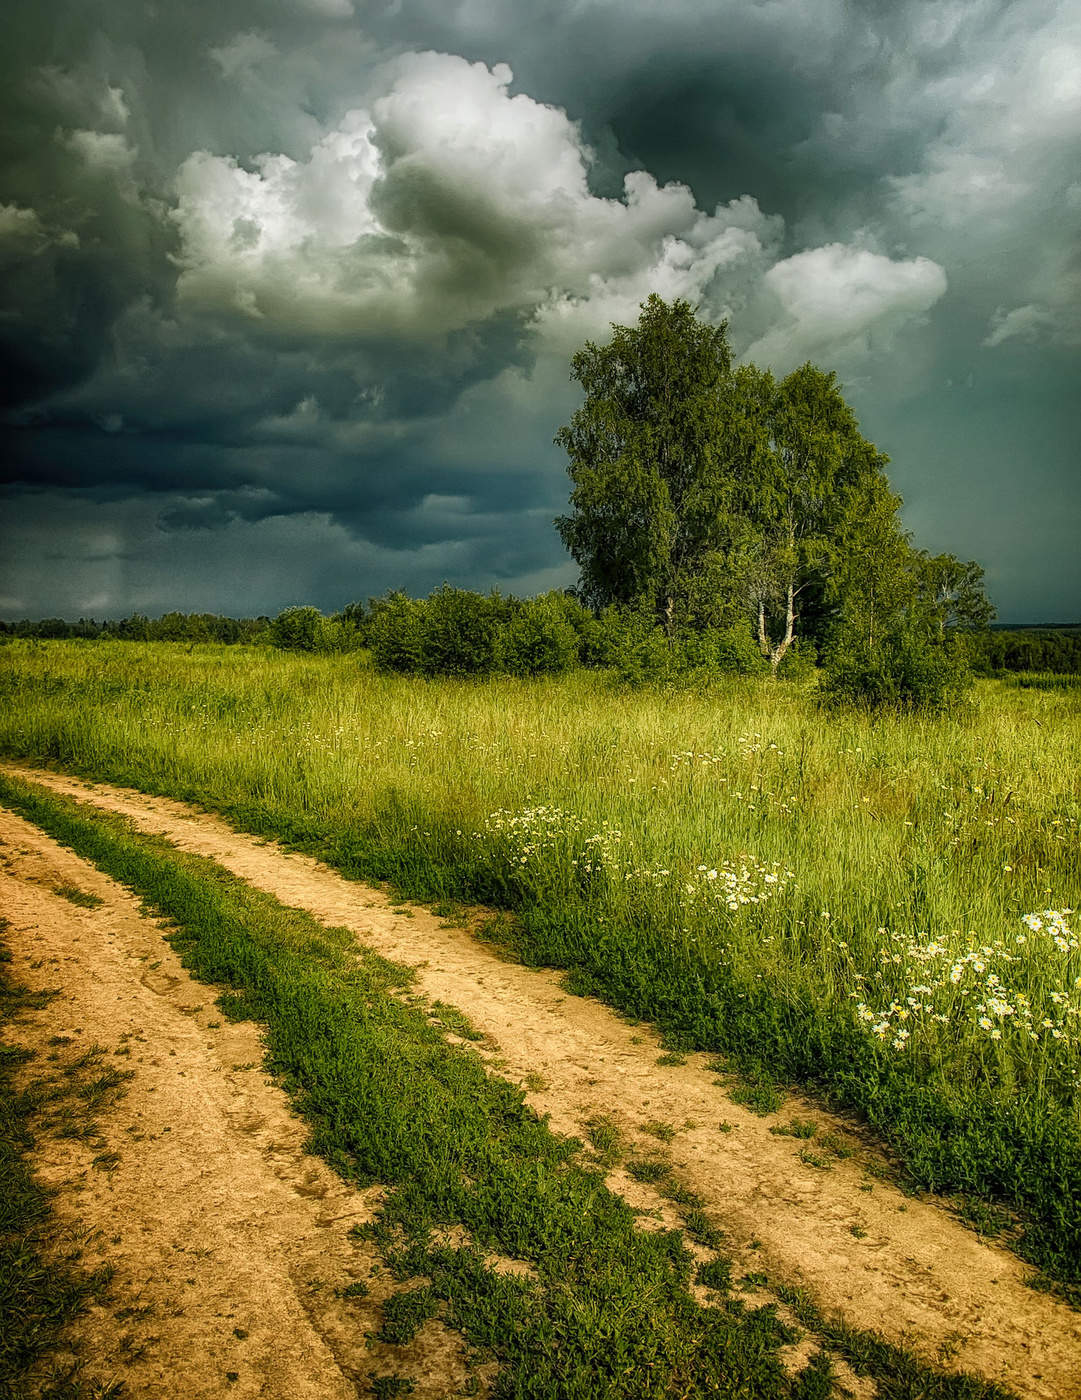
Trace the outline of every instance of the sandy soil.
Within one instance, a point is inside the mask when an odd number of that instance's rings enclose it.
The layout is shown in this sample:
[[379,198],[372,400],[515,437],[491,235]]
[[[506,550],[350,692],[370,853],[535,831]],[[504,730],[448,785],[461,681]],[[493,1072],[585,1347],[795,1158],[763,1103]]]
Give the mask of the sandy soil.
[[[86,1240],[82,1265],[111,1264],[116,1271],[108,1299],[73,1328],[71,1357],[92,1377],[125,1383],[125,1394],[143,1400],[229,1396],[241,1400],[354,1400],[358,1392],[370,1395],[368,1376],[401,1372],[419,1381],[415,1394],[434,1400],[461,1393],[467,1372],[459,1336],[431,1321],[408,1348],[366,1343],[380,1324],[379,1303],[394,1287],[370,1272],[377,1256],[347,1233],[372,1215],[378,1191],[356,1192],[304,1148],[306,1129],[262,1070],[263,1044],[254,1024],[222,1022],[211,989],[189,977],[153,922],[124,890],[28,824],[0,809],[0,910],[8,920],[14,979],[33,988],[59,988],[60,996],[11,1027],[7,1039],[48,1056],[50,1038],[62,1036],[84,1050],[95,1044],[121,1054],[108,1062],[135,1073],[119,1103],[97,1118],[106,1145],[43,1136],[33,1157],[38,1178],[59,1189],[54,1201],[61,1236]],[[54,892],[62,884],[100,897],[101,905],[87,911]],[[91,1159],[104,1150],[120,1155],[114,1171],[96,1170]],[[364,1299],[341,1298],[341,1290],[360,1280],[371,1290]]]
[[[309,858],[237,833],[212,816],[172,801],[12,766],[8,770],[130,818],[329,923],[352,928],[368,947],[418,969],[418,990],[456,1006],[493,1039],[486,1053],[494,1070],[527,1086],[529,1103],[559,1131],[580,1134],[585,1121],[600,1113],[614,1118],[638,1144],[658,1146],[641,1125],[658,1120],[679,1130],[669,1149],[681,1180],[700,1194],[744,1266],[806,1287],[825,1311],[1042,1400],[1081,1399],[1081,1315],[1024,1286],[1026,1268],[1010,1252],[978,1238],[935,1203],[913,1200],[867,1173],[865,1150],[822,1171],[799,1160],[800,1142],[768,1131],[796,1114],[844,1134],[846,1127],[812,1104],[790,1098],[779,1116],[763,1120],[734,1104],[701,1055],[680,1066],[659,1066],[657,1040],[593,1000],[569,996],[556,975],[502,961],[493,949],[420,908],[402,909],[379,890],[353,883]],[[31,828],[5,816],[5,897],[15,900],[25,957],[56,959],[36,974],[65,986],[72,1022],[103,1042],[127,1032],[148,1037],[130,1057],[139,1074],[124,1107],[142,1140],[103,1185],[127,1221],[116,1253],[140,1289],[172,1291],[193,1331],[176,1345],[178,1358],[198,1327],[222,1359],[242,1354],[291,1394],[345,1395],[344,1378],[374,1369],[370,1351],[356,1356],[357,1323],[344,1330],[323,1291],[310,1288],[312,1271],[332,1287],[366,1275],[370,1264],[345,1234],[369,1206],[301,1150],[303,1131],[259,1072],[231,1067],[260,1060],[256,1031],[240,1025],[213,1029],[213,994],[187,978],[154,926],[136,918],[127,895]],[[74,882],[109,899],[89,915],[43,893],[33,864],[79,871]],[[636,1204],[657,1205],[650,1191],[616,1170],[608,1181]],[[464,1373],[448,1338],[440,1360],[449,1394]],[[154,1225],[134,1214],[144,1194]],[[302,1382],[324,1363],[330,1380]],[[242,1366],[219,1358],[216,1375]]]

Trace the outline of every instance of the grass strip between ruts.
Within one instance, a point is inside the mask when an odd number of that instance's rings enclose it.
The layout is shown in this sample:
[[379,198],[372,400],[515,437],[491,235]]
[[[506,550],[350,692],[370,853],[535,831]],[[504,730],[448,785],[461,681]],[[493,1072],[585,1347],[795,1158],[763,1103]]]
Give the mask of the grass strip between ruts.
[[[409,985],[411,973],[358,946],[349,931],[324,927],[302,911],[290,909],[206,859],[180,852],[162,839],[137,833],[131,823],[22,782],[0,778],[0,800],[141,896],[148,907],[177,925],[169,938],[194,976],[225,987],[219,1002],[228,1016],[260,1020],[267,1028],[268,1062],[312,1127],[311,1146],[349,1180],[391,1187],[371,1233],[398,1281],[416,1283],[385,1304],[384,1339],[404,1343],[430,1315],[461,1332],[474,1353],[501,1363],[493,1395],[546,1400],[648,1399],[673,1396],[812,1397],[829,1395],[829,1357],[817,1356],[797,1377],[788,1377],[778,1352],[795,1336],[770,1307],[754,1309],[719,1291],[716,1306],[700,1307],[687,1288],[693,1263],[679,1232],[637,1230],[634,1211],[576,1159],[579,1143],[556,1136],[525,1105],[520,1090],[486,1071],[477,1053],[447,1043],[424,1009],[394,994]],[[1009,1392],[973,1377],[941,1373],[882,1343],[861,1350],[848,1334],[830,1345],[893,1400],[996,1400]],[[534,1276],[501,1275],[486,1265],[486,1251],[528,1261]],[[432,1242],[434,1226],[464,1226],[470,1243],[454,1248]]]

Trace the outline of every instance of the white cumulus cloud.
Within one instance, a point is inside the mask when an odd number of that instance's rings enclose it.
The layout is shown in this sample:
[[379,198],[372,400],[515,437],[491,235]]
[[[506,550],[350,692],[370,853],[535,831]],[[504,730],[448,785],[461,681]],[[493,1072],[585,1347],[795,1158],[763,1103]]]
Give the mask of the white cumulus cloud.
[[184,304],[215,313],[244,317],[268,331],[386,335],[435,339],[504,311],[526,316],[539,343],[562,353],[616,321],[632,320],[648,292],[688,298],[717,320],[768,292],[781,323],[757,342],[770,355],[815,353],[925,310],[946,290],[943,270],[922,257],[901,262],[837,243],[776,262],[784,226],[747,196],[705,212],[685,184],[660,184],[646,171],[627,174],[621,199],[593,195],[587,179],[592,156],[576,124],[560,109],[510,91],[511,70],[429,51],[404,55],[384,71],[382,96],[351,110],[299,160],[280,154],[262,154],[248,169],[232,158],[196,151],[178,172],[175,219],[181,236],[179,293]]
[[899,261],[861,247],[835,243],[799,253],[773,266],[764,276],[766,286],[775,296],[782,312],[778,323],[746,351],[749,359],[786,368],[807,358],[829,358],[855,348],[865,348],[872,333],[888,333],[903,322],[927,312],[947,290],[946,272],[936,263],[923,257]]

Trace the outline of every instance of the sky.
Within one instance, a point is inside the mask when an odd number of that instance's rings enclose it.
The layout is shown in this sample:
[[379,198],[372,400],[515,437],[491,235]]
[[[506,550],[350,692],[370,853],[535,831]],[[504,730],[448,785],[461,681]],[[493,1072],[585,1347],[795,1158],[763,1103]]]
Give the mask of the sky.
[[421,596],[442,583],[528,595],[576,580],[553,524],[570,494],[565,458],[551,440],[582,400],[569,361],[577,348],[635,320],[647,294],[685,298],[728,331],[736,355],[784,373],[808,359],[836,372],[866,436],[891,458],[888,473],[918,546],[980,561],[1001,621],[1081,621],[1081,7],[1071,0],[393,0],[13,0],[0,59],[0,617],[155,615],[174,609],[253,616],[308,602],[329,611],[396,587]]

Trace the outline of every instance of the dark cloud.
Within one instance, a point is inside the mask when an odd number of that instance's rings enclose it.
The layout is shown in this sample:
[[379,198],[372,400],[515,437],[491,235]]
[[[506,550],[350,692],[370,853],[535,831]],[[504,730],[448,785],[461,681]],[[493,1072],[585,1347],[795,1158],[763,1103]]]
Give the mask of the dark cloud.
[[845,6],[834,0],[780,0],[767,6],[636,0],[449,6],[430,0],[224,0],[163,9],[129,0],[19,4],[0,68],[7,106],[0,204],[0,453],[5,525],[0,613],[117,612],[184,606],[258,612],[309,599],[326,606],[398,585],[422,591],[444,579],[529,590],[573,577],[550,522],[565,502],[566,478],[551,435],[575,405],[568,357],[581,342],[633,317],[647,291],[691,297],[710,317],[728,316],[735,349],[784,369],[808,356],[839,371],[867,432],[887,453],[920,543],[982,559],[1003,616],[1074,617],[1079,609],[1076,383],[1081,322],[1080,37],[1065,0]]

